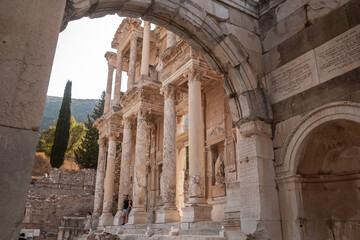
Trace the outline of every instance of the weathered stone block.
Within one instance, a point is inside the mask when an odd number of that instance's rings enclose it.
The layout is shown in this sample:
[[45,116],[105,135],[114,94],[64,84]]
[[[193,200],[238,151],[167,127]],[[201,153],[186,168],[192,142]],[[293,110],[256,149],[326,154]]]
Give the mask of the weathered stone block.
[[310,50],[319,46],[329,40],[344,32],[349,29],[349,27],[344,7],[340,7],[340,8],[321,18],[317,19],[316,23],[306,28],[302,31],[298,33],[281,44],[277,47],[277,51],[281,54],[281,64],[278,66],[285,64]]
[[277,20],[277,22],[280,22],[287,17],[309,2],[311,0],[288,0],[286,1],[285,1],[277,7],[276,7],[275,11]]
[[225,20],[229,18],[229,12],[228,8],[223,5],[213,1],[209,0],[193,0],[193,2],[197,4],[203,8],[210,14],[218,18],[218,19]]
[[273,27],[265,34],[264,35],[262,43],[263,43],[263,50],[266,52],[283,42],[287,39],[304,29],[306,22],[306,11],[302,8],[297,11]]
[[316,19],[321,17],[327,14],[348,2],[350,0],[329,0],[325,1],[319,0],[311,0],[307,5],[307,17],[310,22],[314,23]]
[[360,9],[360,1],[356,0],[350,0],[345,6],[348,20],[349,24],[350,29],[351,28],[359,24],[360,24],[360,13],[359,15]]
[[230,20],[229,18],[230,23],[236,25],[245,29],[258,35],[260,35],[260,32],[259,23],[257,19],[245,13],[232,8],[229,9],[230,15]]
[[276,125],[274,137],[274,148],[278,148],[282,147],[287,137],[291,131],[300,120],[302,116],[298,115],[277,124]]
[[228,23],[221,23],[221,26],[225,34],[229,34],[231,33],[235,35],[242,45],[246,48],[258,53],[262,53],[262,47],[260,39],[260,37],[252,32],[249,31],[241,27]]
[[247,162],[249,161],[249,159],[260,157],[258,158],[270,159],[268,160],[274,159],[273,146],[272,140],[269,138],[261,136],[256,135],[252,135],[251,137],[246,138],[242,138],[238,140],[238,151],[241,152],[240,160],[240,164],[242,161]]

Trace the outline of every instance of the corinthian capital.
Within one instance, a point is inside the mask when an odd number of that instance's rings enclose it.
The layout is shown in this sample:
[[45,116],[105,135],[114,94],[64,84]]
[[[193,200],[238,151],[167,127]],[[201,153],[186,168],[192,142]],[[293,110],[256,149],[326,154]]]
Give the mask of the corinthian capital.
[[161,88],[160,91],[161,94],[164,95],[165,99],[169,99],[168,98],[175,100],[176,96],[176,87],[174,85],[170,84],[167,84]]
[[203,74],[202,72],[197,70],[193,68],[191,68],[188,72],[184,74],[184,77],[187,77],[189,83],[196,82],[198,81],[199,83],[201,80],[201,78]]

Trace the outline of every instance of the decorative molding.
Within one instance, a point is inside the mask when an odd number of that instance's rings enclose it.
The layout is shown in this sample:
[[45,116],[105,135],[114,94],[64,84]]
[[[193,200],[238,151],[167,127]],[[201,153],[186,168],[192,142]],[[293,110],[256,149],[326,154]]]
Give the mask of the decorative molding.
[[[351,115],[354,117],[358,117],[360,123],[360,112],[356,115],[356,111],[360,111],[360,103],[349,102],[347,101],[338,102],[327,104],[316,109],[305,115],[296,125],[289,134],[286,139],[282,148],[279,160],[274,163],[274,166],[278,168],[284,166],[286,156],[291,149],[288,148],[293,141],[297,140],[293,138],[299,133],[299,129],[307,125],[311,125],[320,119],[334,115]],[[334,114],[324,113],[331,109],[339,109]],[[347,111],[341,111],[341,108],[352,108],[355,110]],[[341,119],[340,117],[335,119]],[[290,161],[290,159],[287,160]]]

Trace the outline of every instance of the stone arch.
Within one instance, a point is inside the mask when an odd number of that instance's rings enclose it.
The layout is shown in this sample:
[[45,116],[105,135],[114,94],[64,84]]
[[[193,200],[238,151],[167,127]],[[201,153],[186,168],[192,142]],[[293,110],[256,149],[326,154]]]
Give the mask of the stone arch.
[[289,176],[296,175],[298,164],[299,166],[299,158],[297,158],[301,145],[310,132],[322,124],[334,120],[348,120],[360,123],[360,104],[346,101],[341,101],[343,102],[338,102],[327,104],[316,109],[309,113],[299,121],[299,123],[295,126],[286,139],[281,152],[279,161],[275,162],[276,172],[278,177]]
[[360,231],[353,227],[359,223],[358,219],[360,212],[356,209],[360,201],[358,196],[356,183],[359,179],[358,174],[360,170],[359,156],[360,148],[360,138],[358,134],[360,127],[360,104],[346,101],[327,104],[314,110],[305,116],[293,129],[285,141],[279,162],[275,163],[277,174],[276,182],[279,189],[279,197],[280,209],[284,239],[337,239],[341,236],[351,239],[357,239],[360,235]]
[[121,16],[138,18],[141,17],[142,19],[167,28],[185,40],[193,47],[206,53],[205,58],[211,68],[220,74],[224,74],[223,84],[229,99],[229,103],[232,114],[233,122],[239,124],[245,121],[258,119],[268,121],[272,120],[272,111],[267,96],[260,86],[258,77],[256,73],[248,62],[249,56],[245,49],[236,37],[232,34],[223,29],[217,18],[209,13],[201,7],[189,0],[184,1],[179,0],[89,0],[68,0],[65,11],[62,29],[64,29],[69,21],[79,19],[83,17],[97,18],[102,17],[108,14],[117,14]]

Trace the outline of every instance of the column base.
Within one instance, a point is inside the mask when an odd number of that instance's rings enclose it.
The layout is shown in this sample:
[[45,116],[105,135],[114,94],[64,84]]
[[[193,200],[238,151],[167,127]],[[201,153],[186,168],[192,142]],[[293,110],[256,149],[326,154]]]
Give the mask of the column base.
[[211,206],[207,204],[194,204],[185,207],[182,209],[183,213],[183,215],[182,222],[186,223],[193,222],[207,221],[211,221],[211,216],[212,206]]
[[160,209],[156,211],[156,223],[165,223],[180,222],[180,216],[178,211],[176,207],[167,207],[165,206]]
[[122,224],[124,220],[124,217],[122,217],[122,211],[120,210],[118,210],[114,218],[114,220],[113,225],[117,226]]
[[104,227],[105,226],[111,226],[113,224],[114,220],[114,218],[112,214],[110,213],[104,213],[100,216],[98,226]]
[[147,212],[142,209],[133,209],[130,213],[129,215],[128,224],[143,224],[147,223]]

